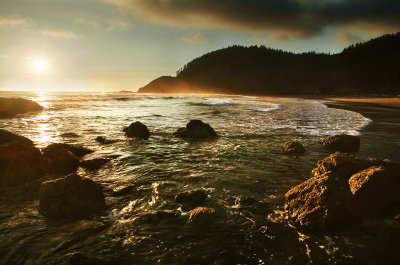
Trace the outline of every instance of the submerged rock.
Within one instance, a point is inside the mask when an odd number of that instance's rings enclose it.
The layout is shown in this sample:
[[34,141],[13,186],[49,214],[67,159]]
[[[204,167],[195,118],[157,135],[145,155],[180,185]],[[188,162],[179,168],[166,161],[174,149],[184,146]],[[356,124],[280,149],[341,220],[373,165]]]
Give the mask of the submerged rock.
[[97,158],[93,159],[81,161],[79,165],[83,168],[89,170],[97,170],[104,166],[104,165],[110,161],[110,159],[100,158]]
[[200,138],[217,138],[218,136],[216,132],[214,130],[210,125],[205,123],[200,120],[191,120],[186,126],[185,128],[181,128],[177,130],[178,131],[174,133],[175,136],[183,138],[195,138],[193,139]]
[[119,187],[113,190],[112,196],[122,196],[127,195],[131,193],[135,190],[135,186],[133,185],[125,185],[121,187]]
[[95,138],[95,141],[101,144],[111,144],[116,142],[119,140],[110,140],[103,136],[99,136]]
[[343,186],[333,174],[326,174],[325,175],[311,178],[288,191],[285,195],[286,201],[285,208],[288,213],[290,218],[297,224],[304,227],[313,228],[322,230],[333,227],[336,227],[352,220],[352,208],[352,195],[349,187]]
[[197,207],[190,212],[189,221],[189,223],[192,223],[198,225],[206,225],[210,224],[215,223],[217,216],[215,209],[204,207]]
[[356,136],[349,135],[344,134],[340,134],[336,135],[328,136],[321,141],[322,145],[328,149],[333,151],[346,152],[346,153],[359,151],[360,145],[360,138]]
[[82,178],[80,175],[72,174],[65,177],[50,181],[44,182],[42,184],[39,196],[39,212],[49,218],[72,218],[88,216],[103,211],[105,208],[105,200],[102,187],[100,185],[88,178]]
[[45,175],[45,162],[39,150],[32,145],[27,145],[20,142],[11,142],[0,144],[0,186],[12,186],[39,179]]
[[38,111],[42,111],[43,107],[37,103],[33,101],[20,98],[6,98],[0,97],[0,118],[11,118],[18,114],[22,114],[30,112]]
[[78,157],[82,157],[86,155],[94,152],[94,151],[84,147],[76,145],[72,145],[64,143],[53,143],[49,145],[42,150],[45,155],[49,153],[60,151],[64,151],[66,150],[71,152],[74,156]]
[[371,217],[379,215],[389,204],[400,203],[400,166],[390,165],[392,166],[373,166],[353,175],[349,180],[350,189],[354,197],[356,207],[355,207],[358,217],[364,218],[365,217]]
[[0,129],[0,144],[8,143],[13,142],[17,142],[24,145],[28,145],[32,146],[34,145],[32,141],[29,139],[23,136],[18,135],[10,132],[6,130]]
[[150,133],[146,125],[145,125],[138,121],[135,122],[129,125],[129,127],[125,128],[124,129],[125,134],[127,137],[131,137],[146,138],[150,136]]
[[176,223],[180,221],[180,217],[181,215],[179,211],[173,210],[158,210],[156,211],[149,211],[144,213],[139,216],[136,220],[142,223],[150,224],[155,225],[161,223]]
[[61,137],[66,138],[76,138],[80,137],[78,134],[71,132],[67,133],[65,133],[61,134]]
[[194,206],[202,203],[206,200],[207,196],[205,190],[200,189],[197,189],[193,190],[180,192],[175,196],[175,200],[177,203],[184,204],[189,204]]
[[301,143],[294,141],[287,141],[283,146],[283,152],[287,154],[292,154],[296,155],[301,154],[305,152],[305,148],[304,147]]

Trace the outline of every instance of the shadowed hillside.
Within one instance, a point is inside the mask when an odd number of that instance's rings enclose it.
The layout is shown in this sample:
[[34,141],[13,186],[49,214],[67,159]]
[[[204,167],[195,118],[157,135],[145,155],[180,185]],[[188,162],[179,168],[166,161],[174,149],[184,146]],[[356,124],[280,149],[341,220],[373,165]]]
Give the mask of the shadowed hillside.
[[263,95],[309,94],[400,94],[400,33],[384,35],[370,41],[349,46],[340,53],[334,55],[311,52],[299,54],[268,48],[264,46],[252,46],[248,47],[234,46],[211,52],[193,60],[178,71],[176,77],[160,77],[139,90],[140,93],[167,93],[186,92],[197,93],[204,92]]

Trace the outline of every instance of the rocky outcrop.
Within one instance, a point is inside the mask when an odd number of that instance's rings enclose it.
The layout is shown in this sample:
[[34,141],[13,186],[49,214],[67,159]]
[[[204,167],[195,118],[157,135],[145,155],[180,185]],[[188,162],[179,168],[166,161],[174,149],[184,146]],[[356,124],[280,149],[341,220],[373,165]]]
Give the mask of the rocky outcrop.
[[105,209],[105,200],[102,187],[100,185],[88,178],[84,178],[76,174],[72,174],[65,177],[42,183],[39,196],[39,212],[49,218],[74,218],[87,216],[101,212]]
[[325,175],[314,177],[295,187],[290,190],[285,194],[286,202],[285,207],[291,219],[300,226],[323,230],[332,227],[336,227],[350,221],[352,217],[352,195],[349,188],[340,184],[340,183],[333,174],[325,174]]
[[347,152],[345,153],[355,152],[359,150],[360,146],[360,138],[356,136],[349,135],[343,134],[337,134],[339,135],[334,135],[323,138],[321,142],[324,147],[332,151]]
[[96,159],[85,160],[81,161],[79,165],[83,168],[87,170],[89,170],[93,171],[98,170],[102,167],[107,163],[111,160],[110,159],[102,158],[94,158]]
[[95,138],[95,141],[101,144],[111,144],[116,142],[119,140],[110,140],[103,136],[99,136]]
[[0,144],[8,143],[13,142],[17,142],[24,145],[29,145],[33,146],[34,145],[33,142],[29,139],[23,136],[18,135],[2,129],[0,129]]
[[400,167],[393,164],[385,166],[374,166],[366,169],[354,175],[349,179],[349,183],[352,194],[354,194],[355,208],[358,217],[373,217],[378,215],[388,206],[392,204],[400,203]]
[[305,152],[305,148],[304,147],[301,143],[294,141],[287,141],[283,146],[283,152],[286,154],[297,155],[301,154]]
[[197,207],[190,212],[189,220],[189,224],[190,223],[197,225],[208,225],[216,222],[217,216],[215,209],[204,207]]
[[0,118],[10,118],[14,117],[18,114],[22,114],[30,112],[38,111],[42,111],[43,107],[37,103],[33,101],[20,98],[6,98],[0,97]]
[[28,142],[28,144],[23,144],[22,142],[12,142],[0,144],[0,187],[18,185],[27,182],[40,179],[45,173],[45,163],[40,151]]
[[311,178],[288,191],[285,196],[286,200],[285,208],[293,221],[300,226],[314,228],[322,230],[337,227],[342,224],[348,223],[352,221],[379,215],[390,205],[400,203],[400,197],[397,192],[400,188],[400,164],[386,160],[358,158],[348,154],[336,153],[331,155],[323,160],[318,162],[317,167],[312,171]]
[[202,138],[217,138],[218,136],[216,132],[214,130],[210,125],[205,123],[200,120],[192,120],[185,126],[187,127],[178,129],[178,131],[174,133],[175,136],[183,138],[201,139]]
[[145,125],[138,121],[135,122],[129,125],[129,127],[124,128],[125,135],[128,137],[135,137],[142,138],[146,138],[150,136],[150,133],[146,125]]
[[43,155],[46,161],[47,171],[51,174],[59,175],[63,175],[75,172],[80,165],[79,158],[85,155],[93,152],[93,151],[83,147],[79,146],[75,146],[67,144],[61,143],[54,143],[42,149]]
[[178,203],[188,205],[196,206],[202,203],[206,200],[207,196],[205,190],[199,189],[195,189],[197,190],[183,191],[178,193],[175,197],[175,201]]

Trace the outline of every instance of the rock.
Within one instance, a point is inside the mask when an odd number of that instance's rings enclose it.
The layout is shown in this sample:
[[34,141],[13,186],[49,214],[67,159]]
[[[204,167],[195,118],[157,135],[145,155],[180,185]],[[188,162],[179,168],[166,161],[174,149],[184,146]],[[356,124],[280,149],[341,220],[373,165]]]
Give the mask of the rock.
[[122,196],[127,195],[131,193],[135,190],[135,186],[133,185],[125,185],[121,187],[117,187],[119,188],[113,190],[112,196]]
[[150,133],[146,125],[145,125],[138,121],[137,121],[133,123],[128,127],[124,129],[125,134],[127,137],[131,137],[146,138],[150,136]]
[[210,224],[215,223],[217,216],[216,212],[214,209],[205,207],[197,207],[190,212],[189,221],[189,223],[192,223],[198,225],[206,225]]
[[[31,144],[26,145],[22,142],[12,142],[0,144],[0,187],[18,185],[27,182],[40,179],[45,173],[45,163],[40,151]],[[26,138],[28,143],[32,143]]]
[[191,120],[186,126],[186,128],[181,128],[177,130],[178,131],[174,133],[175,136],[183,138],[196,138],[194,139],[201,138],[217,138],[218,136],[217,134],[212,127],[208,124],[204,123],[200,120]]
[[72,174],[65,177],[50,181],[43,182],[40,190],[39,199],[39,212],[45,216],[51,218],[70,218],[83,217],[98,213],[105,209],[105,200],[102,187],[100,185],[88,178],[82,178],[80,175]]
[[373,217],[379,215],[388,205],[400,202],[400,167],[392,165],[390,166],[374,166],[366,169],[354,175],[349,179],[349,183],[351,191],[354,196],[356,213],[358,218]]
[[359,158],[355,156],[343,153],[337,152],[322,160],[318,161],[317,168],[312,170],[311,176],[321,176],[326,174],[329,172],[335,173],[333,174],[342,181],[347,182],[352,175],[360,171],[372,166],[386,165],[391,162],[387,161],[370,158],[369,159]]
[[79,166],[79,159],[67,148],[61,145],[56,144],[52,144],[42,150],[45,160],[48,173],[58,175],[63,175],[75,172]]
[[97,170],[104,166],[104,165],[110,161],[110,159],[101,158],[97,158],[95,159],[85,160],[80,162],[80,166],[85,169],[90,170]]
[[65,133],[61,134],[61,137],[66,138],[76,138],[80,137],[78,134],[71,132],[67,133]]
[[304,147],[301,143],[294,141],[287,141],[283,146],[283,152],[287,154],[292,154],[296,155],[301,154],[305,152],[305,148]]
[[72,145],[64,143],[52,143],[42,150],[45,155],[48,153],[50,153],[58,151],[62,151],[66,150],[71,152],[74,156],[78,157],[82,157],[86,155],[95,152],[91,150],[81,146],[76,145]]
[[324,230],[330,228],[337,227],[352,220],[353,213],[352,196],[349,186],[342,185],[342,184],[335,176],[328,173],[321,176],[311,178],[299,185],[289,190],[285,195],[286,201],[285,208],[288,213],[290,219],[300,226],[320,230]]
[[116,142],[119,140],[113,140],[105,139],[107,138],[103,136],[99,136],[95,138],[95,142],[96,141],[101,144],[111,144]]
[[161,223],[176,223],[180,221],[180,212],[175,210],[158,210],[156,211],[149,211],[144,213],[139,216],[136,220],[142,223],[150,224],[155,225]]
[[0,118],[9,118],[13,117],[18,114],[22,114],[30,112],[38,111],[42,111],[43,107],[37,103],[33,101],[20,98],[6,98],[0,97]]
[[23,136],[18,135],[2,129],[0,129],[0,144],[8,143],[13,142],[17,142],[21,144],[33,146],[34,145],[32,141],[29,139]]
[[179,192],[175,197],[175,201],[178,203],[183,204],[198,205],[202,203],[206,200],[207,196],[205,190],[200,189],[196,189],[194,190]]
[[336,135],[328,136],[321,141],[322,145],[328,149],[334,151],[346,152],[346,153],[358,151],[360,147],[360,138],[356,136],[347,135],[343,134],[340,134]]

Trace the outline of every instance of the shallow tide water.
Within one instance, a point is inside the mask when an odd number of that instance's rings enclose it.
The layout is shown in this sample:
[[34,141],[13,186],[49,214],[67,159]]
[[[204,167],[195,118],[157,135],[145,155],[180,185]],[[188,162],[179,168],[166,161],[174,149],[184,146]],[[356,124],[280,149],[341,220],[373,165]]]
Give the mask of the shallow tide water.
[[[78,172],[101,184],[105,190],[107,209],[102,215],[82,220],[63,222],[48,221],[37,212],[38,200],[9,196],[10,190],[2,189],[0,195],[0,264],[50,264],[66,253],[80,252],[89,257],[101,260],[101,264],[327,264],[380,264],[397,264],[395,254],[398,249],[388,238],[381,238],[377,244],[375,234],[351,228],[334,234],[325,234],[300,231],[290,224],[283,210],[284,194],[292,187],[307,179],[317,162],[330,154],[318,143],[322,137],[340,132],[361,136],[361,148],[357,156],[387,158],[400,162],[400,155],[397,144],[400,132],[393,131],[376,134],[363,132],[363,128],[372,122],[358,113],[325,107],[322,100],[212,95],[185,95],[70,93],[29,94],[23,93],[1,93],[0,96],[19,96],[37,101],[46,108],[42,112],[22,115],[17,118],[0,120],[0,127],[32,139],[40,149],[53,142],[80,144],[97,151],[87,157],[109,157],[113,160],[98,172]],[[186,223],[149,225],[138,222],[138,215],[150,210],[179,210],[185,218],[189,212],[173,201],[179,191],[204,188],[209,196],[203,205],[217,210],[218,217],[213,224],[199,228]],[[199,119],[211,125],[220,136],[217,141],[188,141],[173,137],[172,133],[192,119]],[[121,130],[135,120],[147,125],[152,134],[149,139],[127,139]],[[299,156],[282,155],[281,145],[288,140],[298,140],[306,146],[306,154]],[[111,197],[112,190],[127,184],[135,185],[135,192],[121,197]],[[102,146],[94,140],[99,135],[118,142]],[[65,138],[62,133],[78,133],[78,138]]]

